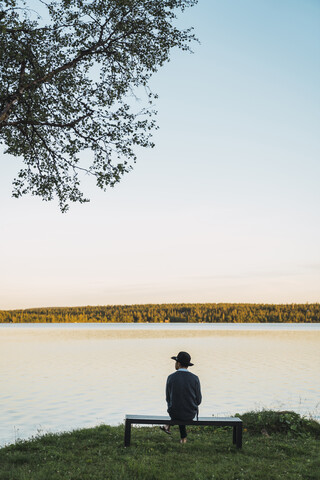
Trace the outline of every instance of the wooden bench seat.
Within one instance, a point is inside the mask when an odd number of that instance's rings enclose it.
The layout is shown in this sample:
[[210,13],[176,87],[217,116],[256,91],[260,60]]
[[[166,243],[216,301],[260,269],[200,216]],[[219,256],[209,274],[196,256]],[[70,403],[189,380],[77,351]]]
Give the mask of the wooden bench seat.
[[124,444],[126,447],[130,446],[131,434],[131,425],[134,424],[168,425],[186,425],[209,426],[229,426],[233,427],[233,444],[236,444],[237,448],[242,448],[242,419],[235,417],[199,417],[198,420],[194,420],[186,422],[185,421],[171,420],[171,418],[167,416],[158,416],[136,415],[126,415],[125,420],[125,429]]

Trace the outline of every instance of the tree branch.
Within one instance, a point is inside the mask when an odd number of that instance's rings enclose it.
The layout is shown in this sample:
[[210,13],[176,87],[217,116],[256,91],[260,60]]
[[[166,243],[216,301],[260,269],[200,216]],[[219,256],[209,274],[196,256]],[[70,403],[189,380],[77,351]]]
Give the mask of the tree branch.
[[[2,112],[0,112],[0,125],[6,122],[14,105],[17,103],[23,92],[25,92],[46,82],[50,80],[58,74],[74,67],[84,58],[89,56],[93,54],[99,47],[104,46],[111,41],[112,36],[114,32],[103,42],[103,31],[107,25],[105,24],[101,26],[101,30],[98,42],[97,41],[89,48],[80,52],[74,59],[55,69],[43,76],[22,87],[19,80],[19,87],[17,92],[13,95],[4,108]],[[24,60],[21,66],[20,77],[21,81],[25,68],[26,62]],[[106,54],[107,53],[104,49],[103,53]]]
[[42,122],[34,120],[20,120],[13,122],[6,122],[5,126],[16,127],[20,125],[40,126],[44,126],[62,128],[71,128],[73,127],[86,118],[91,117],[94,113],[94,111],[91,111],[72,121],[67,123],[51,122]]
[[6,121],[14,104],[18,102],[19,98],[22,94],[24,91],[24,87],[22,86],[22,82],[25,72],[26,62],[24,59],[21,64],[20,72],[19,77],[19,81],[18,90],[15,95],[13,95],[9,101],[0,114],[0,125]]

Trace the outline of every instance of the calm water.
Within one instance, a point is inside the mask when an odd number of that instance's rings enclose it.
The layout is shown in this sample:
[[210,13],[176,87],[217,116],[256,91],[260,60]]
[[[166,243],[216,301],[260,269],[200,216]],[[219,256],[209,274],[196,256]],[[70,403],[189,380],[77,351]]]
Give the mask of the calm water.
[[195,366],[190,369],[200,377],[203,394],[203,403],[200,408],[200,416],[236,414],[253,409],[268,408],[292,409],[302,414],[311,414],[319,418],[320,412],[320,324],[233,325],[227,324],[174,325],[160,324],[87,324],[41,325],[0,325],[0,445],[31,437],[40,433],[63,431],[81,427],[93,426],[101,423],[114,424],[122,423],[125,413],[166,414],[166,408],[164,392],[167,375],[173,371],[174,363],[170,358],[181,350],[189,351]]

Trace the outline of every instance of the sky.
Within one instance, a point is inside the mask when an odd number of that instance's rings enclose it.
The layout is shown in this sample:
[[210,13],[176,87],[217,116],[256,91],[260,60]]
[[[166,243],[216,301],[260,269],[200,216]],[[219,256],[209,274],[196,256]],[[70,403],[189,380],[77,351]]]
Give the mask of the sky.
[[68,213],[61,214],[57,202],[44,202],[38,197],[11,198],[12,182],[22,164],[21,159],[0,153],[0,309],[10,309],[57,306],[195,302],[302,303],[320,302],[320,187],[320,117],[320,2],[315,0],[200,0],[198,5],[178,17],[181,27],[193,26],[200,43],[193,46],[194,54],[174,50],[169,62],[152,78],[151,87],[160,96],[156,103],[159,129],[154,135],[155,149],[139,149],[137,163],[115,188],[102,193],[89,179],[85,179],[84,189],[91,199],[89,204],[71,206]]

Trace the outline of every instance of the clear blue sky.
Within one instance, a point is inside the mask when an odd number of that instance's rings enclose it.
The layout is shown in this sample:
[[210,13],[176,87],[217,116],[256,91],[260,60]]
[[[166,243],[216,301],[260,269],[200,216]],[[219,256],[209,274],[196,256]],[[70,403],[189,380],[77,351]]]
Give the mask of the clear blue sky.
[[198,5],[181,16],[181,26],[193,25],[202,45],[195,45],[193,56],[179,51],[173,53],[171,62],[159,71],[151,82],[153,90],[159,93],[157,104],[159,129],[154,136],[156,148],[140,151],[135,169],[116,187],[105,193],[98,191],[88,179],[85,188],[91,198],[91,204],[72,207],[67,214],[61,214],[56,203],[46,203],[35,197],[11,199],[11,182],[20,167],[19,159],[0,154],[0,213],[1,217],[0,258],[0,309],[52,306],[180,302],[237,302],[294,303],[320,301],[320,137],[319,133],[320,81],[320,4],[318,0],[200,0]]

